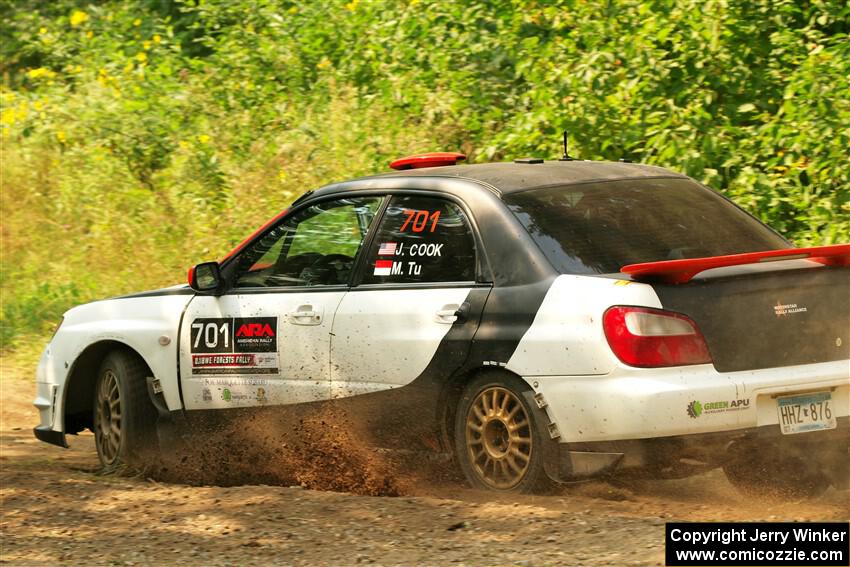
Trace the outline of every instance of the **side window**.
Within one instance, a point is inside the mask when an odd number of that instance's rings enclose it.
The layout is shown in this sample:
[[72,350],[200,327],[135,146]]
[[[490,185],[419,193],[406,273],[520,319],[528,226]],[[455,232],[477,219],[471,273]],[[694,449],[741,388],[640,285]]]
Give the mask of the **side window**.
[[292,286],[303,287],[347,284],[357,252],[382,201],[381,197],[363,197],[318,203],[287,218],[240,255],[237,266],[235,288]]
[[367,257],[367,263],[363,283],[421,283],[474,281],[476,262],[474,237],[466,216],[456,204],[439,198],[416,196],[392,197]]

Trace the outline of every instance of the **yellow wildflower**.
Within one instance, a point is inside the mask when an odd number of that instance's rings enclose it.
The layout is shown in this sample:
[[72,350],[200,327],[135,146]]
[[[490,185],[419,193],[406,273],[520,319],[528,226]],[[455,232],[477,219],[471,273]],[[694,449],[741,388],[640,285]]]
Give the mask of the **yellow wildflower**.
[[189,143],[183,140],[179,140],[178,142],[178,146],[182,149],[186,150],[187,149],[190,147]]
[[143,42],[143,49],[146,50],[150,50],[152,43],[151,45],[151,41],[147,41],[147,40]]
[[40,67],[35,69],[31,69],[27,74],[29,78],[34,79],[38,79],[43,77],[50,78],[56,75],[53,71],[44,67]]
[[345,8],[352,12],[354,12],[359,4],[359,0],[351,0],[350,2],[345,5]]
[[92,31],[88,31],[86,34],[86,38],[89,39],[91,39],[93,36],[94,35]]
[[288,11],[290,14],[294,14],[298,12],[299,11],[297,7],[296,6],[292,6]]
[[325,57],[315,66],[319,69],[323,69],[327,68],[331,66],[331,64],[330,60],[326,57]]
[[133,21],[133,25],[137,27],[141,25],[142,22],[141,19],[136,19]]
[[142,63],[146,62],[147,60],[147,56],[144,52],[140,52],[135,56],[136,60]]
[[161,36],[158,34],[154,34],[152,38],[152,39],[155,44],[159,44],[161,41]]
[[58,130],[55,134],[57,139],[59,142],[64,144],[66,141],[66,135],[64,131],[62,130]]
[[7,125],[13,125],[16,121],[16,114],[15,109],[3,108],[5,109],[0,110],[0,124]]
[[46,34],[48,32],[47,28],[43,27],[42,26],[39,30],[39,34],[42,35]]
[[210,138],[207,134],[202,134],[197,136],[197,140],[202,144],[206,144],[209,142]]
[[280,169],[278,173],[278,177],[279,181],[285,181],[287,177],[286,171],[284,169]]
[[87,14],[83,11],[75,10],[70,17],[70,22],[71,26],[75,27],[80,25],[86,22],[89,18]]

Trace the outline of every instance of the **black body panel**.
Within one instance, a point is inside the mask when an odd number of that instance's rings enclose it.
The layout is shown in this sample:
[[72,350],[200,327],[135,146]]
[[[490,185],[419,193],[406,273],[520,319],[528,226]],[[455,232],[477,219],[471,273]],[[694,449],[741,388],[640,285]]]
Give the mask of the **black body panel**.
[[698,280],[682,285],[653,284],[664,308],[685,314],[694,320],[706,339],[716,369],[721,372],[742,371],[850,359],[850,268],[825,267],[777,270]]

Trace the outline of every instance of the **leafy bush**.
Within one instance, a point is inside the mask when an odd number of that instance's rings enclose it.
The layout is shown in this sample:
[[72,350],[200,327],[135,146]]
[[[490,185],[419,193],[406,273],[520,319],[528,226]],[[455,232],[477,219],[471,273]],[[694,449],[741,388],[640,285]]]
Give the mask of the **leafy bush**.
[[80,301],[180,281],[189,263],[218,257],[302,191],[332,181],[383,170],[391,157],[434,149],[465,150],[473,161],[559,155],[559,131],[569,129],[573,154],[587,159],[632,159],[681,171],[714,186],[800,245],[847,241],[850,236],[850,174],[847,167],[850,127],[850,11],[845,1],[756,0],[752,1],[632,0],[605,2],[518,0],[456,2],[420,1],[147,0],[102,2],[9,0],[1,1],[2,114],[3,348],[15,347],[43,334],[64,308]]

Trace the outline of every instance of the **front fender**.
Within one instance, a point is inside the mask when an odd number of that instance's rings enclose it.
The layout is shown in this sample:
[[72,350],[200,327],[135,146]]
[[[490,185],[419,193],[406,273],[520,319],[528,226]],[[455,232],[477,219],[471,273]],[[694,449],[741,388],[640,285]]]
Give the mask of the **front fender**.
[[[167,294],[112,299],[79,306],[67,312],[61,327],[45,350],[37,372],[38,391],[55,391],[48,423],[50,430],[64,432],[67,403],[81,372],[91,375],[110,346],[130,349],[140,356],[160,383],[165,404],[171,411],[183,408],[179,387],[178,372],[179,327],[183,312],[193,296],[182,294]],[[47,425],[43,414],[41,428]],[[101,357],[92,361],[93,353]],[[88,392],[80,392],[79,395],[86,396]],[[38,403],[43,396],[39,395]]]

